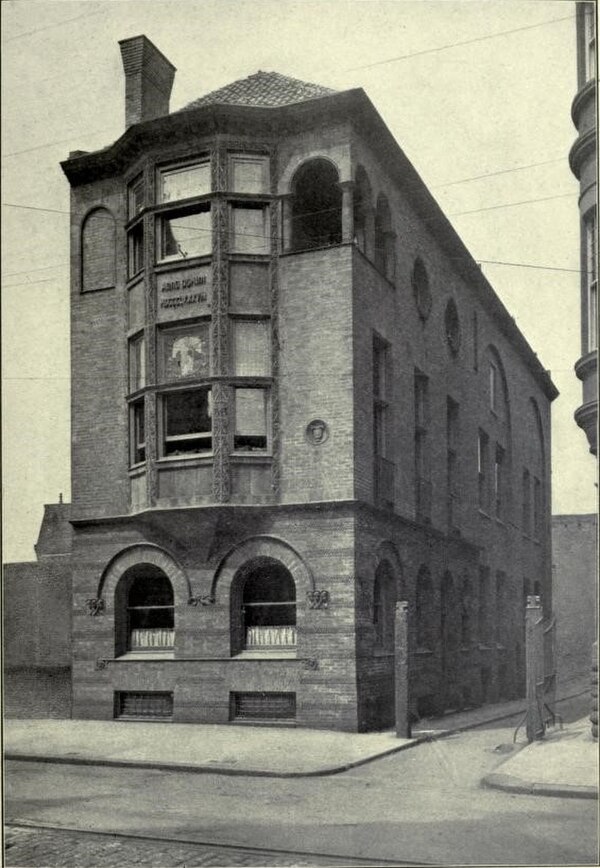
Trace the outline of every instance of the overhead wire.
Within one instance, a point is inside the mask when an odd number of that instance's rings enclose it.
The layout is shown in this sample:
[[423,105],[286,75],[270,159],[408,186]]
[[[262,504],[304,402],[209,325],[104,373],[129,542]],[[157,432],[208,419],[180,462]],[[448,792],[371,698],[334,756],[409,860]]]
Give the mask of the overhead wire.
[[473,44],[504,36],[569,20],[574,20],[574,16],[570,15],[564,17],[550,20],[495,33],[456,42],[423,50],[389,58],[341,70],[343,72],[351,72],[364,69],[368,69],[390,63],[428,54],[436,53],[457,47]]
[[2,44],[4,44],[54,28],[63,26],[72,22],[88,18],[104,12],[104,8],[89,12],[72,18],[46,25],[36,29],[20,33],[6,38],[2,40]]

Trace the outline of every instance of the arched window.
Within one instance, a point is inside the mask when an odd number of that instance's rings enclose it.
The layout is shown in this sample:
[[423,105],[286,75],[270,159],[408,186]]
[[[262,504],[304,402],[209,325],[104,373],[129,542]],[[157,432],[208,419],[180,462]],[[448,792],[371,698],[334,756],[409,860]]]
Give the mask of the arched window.
[[353,196],[353,211],[354,239],[357,246],[364,254],[368,256],[373,246],[372,229],[372,219],[371,189],[368,177],[363,167],[359,165],[356,174]]
[[114,287],[116,278],[115,274],[116,264],[115,260],[116,252],[115,240],[116,234],[115,221],[111,212],[104,208],[97,208],[88,215],[83,223],[81,237],[82,277],[81,288],[83,292]]
[[427,649],[431,650],[434,643],[434,634],[432,621],[433,603],[433,589],[430,575],[428,569],[423,566],[420,570],[417,578],[416,595],[416,616],[417,648],[423,650]]
[[471,646],[473,639],[472,614],[473,606],[473,599],[472,586],[470,581],[467,578],[463,583],[462,587],[461,602],[461,646],[466,648]]
[[392,650],[394,642],[394,621],[396,597],[396,585],[394,576],[390,565],[384,561],[378,565],[374,580],[373,613],[374,641],[375,647],[381,650]]
[[379,271],[389,279],[393,281],[395,268],[394,255],[394,237],[392,229],[390,210],[387,198],[381,193],[377,200],[377,204],[375,216],[375,251],[374,262]]
[[296,590],[294,581],[289,571],[279,562],[269,558],[259,558],[240,570],[233,583],[231,596],[232,614],[232,649],[234,654],[242,650],[263,650],[285,647],[292,647],[296,645]]
[[174,646],[174,595],[171,583],[162,570],[152,564],[140,564],[129,569],[120,579],[115,592],[116,654],[123,654],[129,652],[151,652],[172,650]]
[[292,218],[291,251],[298,251],[322,247],[342,243],[342,218],[341,214],[342,196],[337,169],[328,161],[321,158],[315,158],[305,163],[297,170],[292,183]]

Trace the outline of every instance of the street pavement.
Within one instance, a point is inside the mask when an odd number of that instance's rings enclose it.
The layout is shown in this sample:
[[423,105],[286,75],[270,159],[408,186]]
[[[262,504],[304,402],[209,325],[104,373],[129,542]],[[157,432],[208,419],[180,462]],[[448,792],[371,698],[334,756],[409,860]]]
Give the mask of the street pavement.
[[[239,777],[170,771],[11,761],[6,762],[6,820],[10,824],[26,823],[109,833],[160,837],[171,841],[301,853],[310,861],[311,852],[342,860],[386,860],[398,863],[442,865],[597,865],[597,803],[590,800],[553,798],[481,788],[481,779],[495,772],[512,752],[517,719],[433,740],[336,775],[304,778]],[[37,864],[16,859],[18,852],[11,848],[7,865]],[[61,861],[36,863],[70,865],[68,846]],[[183,863],[172,858],[167,853],[165,866]],[[137,864],[155,864],[141,854]]]

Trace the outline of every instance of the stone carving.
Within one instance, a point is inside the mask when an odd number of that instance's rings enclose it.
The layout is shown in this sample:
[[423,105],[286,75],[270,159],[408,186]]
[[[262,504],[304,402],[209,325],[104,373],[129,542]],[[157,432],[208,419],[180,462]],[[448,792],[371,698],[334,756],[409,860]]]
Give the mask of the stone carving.
[[230,465],[229,458],[228,411],[229,397],[231,389],[227,385],[216,382],[213,386],[213,415],[212,419],[213,427],[213,496],[217,502],[228,502],[230,495]]
[[329,433],[329,429],[325,422],[319,419],[314,419],[306,427],[305,435],[307,440],[311,445],[318,446],[324,443],[328,439]]
[[215,604],[216,600],[214,594],[207,594],[209,595],[191,596],[188,600],[188,605],[196,607],[200,605],[201,606],[210,606]]
[[99,671],[104,670],[107,666],[109,661],[105,658],[97,658],[95,665],[95,669]]
[[319,669],[319,661],[315,658],[307,658],[303,660],[303,667],[305,670],[314,671]]
[[329,607],[330,599],[330,595],[328,590],[320,589],[315,589],[307,593],[307,597],[309,605],[309,609],[326,609]]
[[105,612],[105,601],[101,598],[91,598],[86,601],[88,611],[88,615],[93,616],[103,615]]

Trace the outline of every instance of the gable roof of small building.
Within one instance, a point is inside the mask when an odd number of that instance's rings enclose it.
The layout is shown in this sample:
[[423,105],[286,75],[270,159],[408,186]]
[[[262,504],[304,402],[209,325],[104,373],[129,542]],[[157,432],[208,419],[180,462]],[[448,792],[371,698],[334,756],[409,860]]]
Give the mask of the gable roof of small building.
[[258,72],[213,91],[191,102],[178,111],[188,111],[203,106],[221,104],[254,106],[259,107],[279,107],[334,94],[336,91],[324,86],[289,77],[276,72],[267,72],[259,70]]

